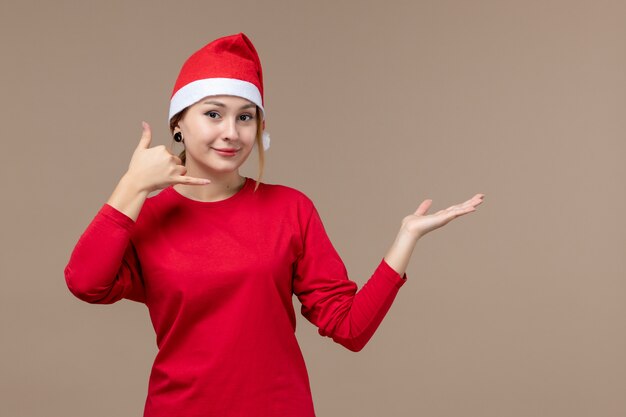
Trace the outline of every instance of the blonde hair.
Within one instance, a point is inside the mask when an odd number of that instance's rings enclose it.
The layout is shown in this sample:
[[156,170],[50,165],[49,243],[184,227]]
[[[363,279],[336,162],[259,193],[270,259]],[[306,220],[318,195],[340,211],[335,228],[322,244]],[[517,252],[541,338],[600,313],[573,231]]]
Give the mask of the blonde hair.
[[[263,176],[264,164],[264,153],[265,153],[262,142],[263,125],[263,121],[258,105],[256,109],[257,129],[255,141],[258,149],[259,165],[259,174],[256,180],[254,191],[256,191]],[[172,135],[177,124],[184,116],[189,106],[176,114],[171,118],[169,127]],[[186,153],[184,149],[178,155],[184,166],[186,162]],[[174,142],[172,138],[172,145]]]

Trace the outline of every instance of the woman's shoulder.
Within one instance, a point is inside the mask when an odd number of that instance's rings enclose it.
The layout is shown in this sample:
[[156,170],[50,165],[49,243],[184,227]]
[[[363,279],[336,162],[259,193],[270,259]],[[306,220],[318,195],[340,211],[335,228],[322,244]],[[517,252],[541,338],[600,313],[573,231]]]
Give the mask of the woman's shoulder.
[[265,195],[269,198],[277,198],[284,199],[296,202],[300,204],[309,205],[313,205],[312,201],[306,193],[300,189],[293,186],[282,184],[261,182],[258,189],[262,188],[261,193]]
[[[302,196],[306,197],[305,193],[298,188],[284,184],[274,183],[261,182],[260,186],[264,187],[268,192],[277,193],[294,196],[302,197]],[[251,180],[254,182],[257,180],[253,179]]]

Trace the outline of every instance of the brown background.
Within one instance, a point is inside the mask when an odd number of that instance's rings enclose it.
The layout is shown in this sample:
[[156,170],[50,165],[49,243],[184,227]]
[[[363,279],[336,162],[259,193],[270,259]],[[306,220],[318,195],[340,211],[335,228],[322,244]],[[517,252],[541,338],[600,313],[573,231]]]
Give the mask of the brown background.
[[[433,198],[433,212],[484,192],[487,199],[478,209],[419,240],[408,269],[408,280],[381,326],[364,350],[356,354],[317,334],[317,329],[299,315],[297,332],[309,371],[318,416],[626,416],[626,331],[624,144],[626,97],[626,4],[622,1],[516,1],[307,2],[119,1],[60,1],[1,5],[0,16],[2,64],[2,225],[0,315],[0,415],[5,416],[141,416],[150,368],[156,348],[146,306],[125,300],[110,306],[93,306],[74,298],[65,286],[63,271],[75,242],[127,168],[145,119],[153,125],[154,144],[171,144],[166,122],[169,94],[184,58],[214,38],[242,31],[250,36],[260,53],[265,72],[267,127],[272,136],[264,181],[299,188],[315,201],[332,240],[360,288],[392,243],[401,220],[427,198]],[[252,156],[241,173],[255,177],[258,161]]]

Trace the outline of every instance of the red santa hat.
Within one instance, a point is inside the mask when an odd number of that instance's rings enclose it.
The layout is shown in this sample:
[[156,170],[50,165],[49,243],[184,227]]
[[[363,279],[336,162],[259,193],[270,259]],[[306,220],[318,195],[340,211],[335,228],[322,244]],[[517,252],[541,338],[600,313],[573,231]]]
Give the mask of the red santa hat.
[[256,50],[249,38],[243,32],[216,39],[194,53],[184,63],[174,86],[170,101],[169,120],[180,111],[206,97],[213,95],[231,95],[244,98],[256,104],[263,114],[263,146],[265,150],[269,149],[270,143],[270,136],[265,130],[265,113],[264,108],[262,67]]

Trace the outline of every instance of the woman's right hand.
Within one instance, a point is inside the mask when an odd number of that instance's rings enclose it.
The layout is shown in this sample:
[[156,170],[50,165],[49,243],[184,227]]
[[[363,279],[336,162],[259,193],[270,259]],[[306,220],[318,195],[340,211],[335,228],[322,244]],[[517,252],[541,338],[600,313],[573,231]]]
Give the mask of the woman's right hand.
[[191,177],[185,175],[187,170],[179,157],[170,153],[164,145],[161,145],[149,148],[151,141],[151,128],[146,122],[142,122],[143,130],[139,143],[132,156],[126,176],[133,179],[132,181],[140,190],[150,192],[161,189],[173,184],[205,185],[211,182],[209,179]]

